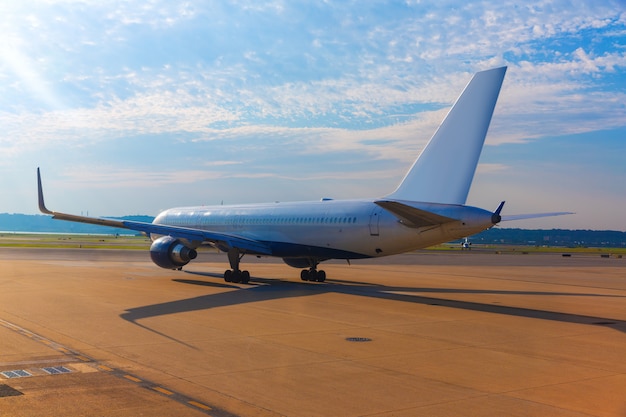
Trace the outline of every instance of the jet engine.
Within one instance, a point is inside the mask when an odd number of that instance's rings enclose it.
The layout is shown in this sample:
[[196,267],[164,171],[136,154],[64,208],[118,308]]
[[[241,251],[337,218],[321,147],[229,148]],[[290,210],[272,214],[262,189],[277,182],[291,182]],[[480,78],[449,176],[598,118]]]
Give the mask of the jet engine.
[[153,262],[160,267],[167,269],[179,269],[197,257],[197,251],[194,249],[186,246],[178,240],[170,236],[164,236],[155,240],[150,247],[150,255]]

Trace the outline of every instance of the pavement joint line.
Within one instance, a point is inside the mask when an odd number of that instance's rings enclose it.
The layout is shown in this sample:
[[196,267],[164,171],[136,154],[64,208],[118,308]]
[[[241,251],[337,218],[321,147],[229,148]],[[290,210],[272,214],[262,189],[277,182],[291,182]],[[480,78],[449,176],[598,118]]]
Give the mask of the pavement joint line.
[[159,385],[130,374],[118,368],[113,368],[103,364],[98,363],[98,361],[69,348],[0,318],[0,326],[19,334],[30,338],[35,341],[43,344],[66,356],[72,357],[83,362],[93,364],[94,368],[106,372],[115,377],[122,378],[135,384],[139,387],[147,389],[151,391],[167,397],[178,403],[194,409],[205,414],[217,417],[233,417],[234,415],[220,408],[213,408],[208,405],[176,392],[165,388]]

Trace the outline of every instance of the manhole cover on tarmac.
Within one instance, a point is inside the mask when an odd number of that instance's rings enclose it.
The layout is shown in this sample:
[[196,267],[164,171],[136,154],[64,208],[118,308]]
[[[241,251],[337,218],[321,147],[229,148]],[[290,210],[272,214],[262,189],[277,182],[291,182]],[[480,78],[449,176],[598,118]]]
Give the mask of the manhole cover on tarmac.
[[353,342],[368,342],[372,341],[372,339],[365,337],[348,337],[347,336],[346,341]]
[[0,384],[0,398],[6,397],[23,395],[23,393],[9,386],[4,384]]

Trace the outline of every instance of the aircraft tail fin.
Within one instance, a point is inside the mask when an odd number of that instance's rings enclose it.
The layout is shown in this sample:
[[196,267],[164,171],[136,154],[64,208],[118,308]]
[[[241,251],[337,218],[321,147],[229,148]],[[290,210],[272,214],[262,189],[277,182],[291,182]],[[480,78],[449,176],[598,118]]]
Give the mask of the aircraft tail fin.
[[435,133],[421,153],[396,190],[385,198],[402,200],[451,204],[465,204],[467,197],[507,67],[501,67],[476,73],[457,100]]

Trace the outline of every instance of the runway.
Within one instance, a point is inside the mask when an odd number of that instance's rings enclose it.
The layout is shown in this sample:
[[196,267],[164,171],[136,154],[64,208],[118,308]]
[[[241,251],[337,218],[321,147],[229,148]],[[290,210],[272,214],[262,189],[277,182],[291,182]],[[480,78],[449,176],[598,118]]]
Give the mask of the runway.
[[205,253],[182,271],[164,271],[151,263],[146,252],[109,250],[0,249],[0,416],[127,416],[148,415],[171,416],[496,416],[626,416],[626,259],[581,256],[422,252],[376,260],[324,264],[329,279],[324,283],[300,282],[298,271],[275,260],[243,258],[254,279],[249,285],[229,284],[219,278],[227,265],[225,255]]

